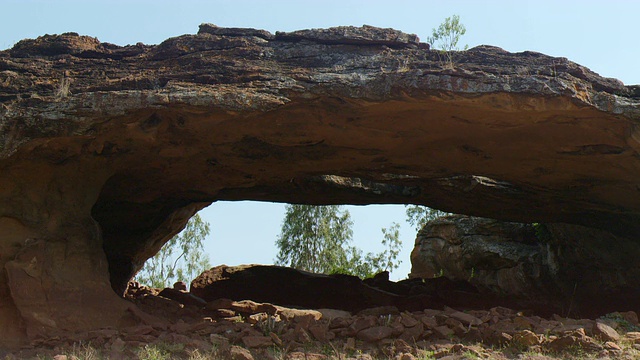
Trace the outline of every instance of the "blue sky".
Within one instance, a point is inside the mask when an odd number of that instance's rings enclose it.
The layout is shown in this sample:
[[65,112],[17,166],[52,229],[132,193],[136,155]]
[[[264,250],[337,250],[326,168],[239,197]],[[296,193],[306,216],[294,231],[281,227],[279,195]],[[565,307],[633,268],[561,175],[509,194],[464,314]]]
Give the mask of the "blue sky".
[[[328,0],[320,1],[254,1],[242,0],[216,1],[118,1],[66,1],[3,0],[0,15],[0,49],[8,48],[21,39],[71,31],[96,37],[103,41],[122,45],[138,43],[156,44],[169,37],[197,32],[199,23],[209,22],[219,26],[263,28],[272,32],[343,25],[391,27],[419,35],[424,41],[446,16],[459,14],[468,31],[460,42],[471,47],[482,44],[498,46],[513,52],[530,50],[567,58],[583,65],[604,76],[618,78],[626,84],[640,84],[640,48],[637,44],[637,28],[640,17],[640,1],[623,0],[595,1],[527,1],[457,1],[453,0],[427,1]],[[270,263],[276,255],[275,242],[284,213],[283,204],[240,202],[214,204],[200,214],[211,224],[212,232],[206,246],[213,264]],[[349,207],[354,223],[354,242],[366,251],[377,251],[382,234],[380,229],[395,221],[403,224],[401,235],[404,244],[403,265],[391,275],[397,279],[405,277],[410,269],[409,256],[416,232],[405,222],[403,206],[372,206],[368,207]]]

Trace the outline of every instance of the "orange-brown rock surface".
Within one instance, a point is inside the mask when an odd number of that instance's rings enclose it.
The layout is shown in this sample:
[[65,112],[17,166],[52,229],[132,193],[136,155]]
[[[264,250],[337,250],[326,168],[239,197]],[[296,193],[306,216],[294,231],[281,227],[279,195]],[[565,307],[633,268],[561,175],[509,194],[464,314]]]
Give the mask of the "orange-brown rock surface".
[[132,322],[141,315],[109,288],[122,295],[130,277],[197,211],[213,201],[247,199],[321,204],[338,203],[421,203],[449,211],[515,221],[564,222],[596,227],[636,239],[640,230],[640,130],[638,126],[640,91],[566,60],[531,52],[513,54],[486,45],[455,54],[453,68],[413,36],[389,29],[346,27],[275,34],[253,29],[227,29],[203,24],[198,34],[175,37],[153,47],[141,44],[121,47],[72,33],[23,40],[0,55],[0,300],[0,333],[1,345],[16,345],[44,334]]

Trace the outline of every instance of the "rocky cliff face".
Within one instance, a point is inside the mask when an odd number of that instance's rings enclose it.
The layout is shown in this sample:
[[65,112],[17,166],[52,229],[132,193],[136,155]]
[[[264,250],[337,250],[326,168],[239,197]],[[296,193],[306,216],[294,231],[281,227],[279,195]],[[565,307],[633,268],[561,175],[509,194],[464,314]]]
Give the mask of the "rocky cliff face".
[[613,235],[607,232],[582,226],[556,223],[546,224],[528,224],[505,222],[491,219],[457,215],[437,219],[426,224],[418,234],[411,257],[412,265],[411,278],[432,278],[442,276],[453,281],[468,281],[484,294],[512,301],[522,308],[544,309],[548,312],[570,316],[596,317],[615,311],[637,308],[636,300],[640,295],[636,280],[640,274],[640,267],[637,262],[640,252],[637,240]]
[[[178,232],[192,213],[214,201],[246,199],[320,204],[415,203],[451,211],[514,221],[564,222],[597,227],[635,239],[640,231],[639,89],[600,76],[574,62],[531,52],[513,54],[486,45],[455,54],[455,64],[447,64],[415,36],[389,29],[344,27],[271,34],[263,30],[223,28],[203,24],[198,34],[173,37],[156,46],[138,45],[121,47],[72,33],[23,40],[0,55],[0,321],[16,325],[0,329],[0,342],[15,343],[42,333],[122,322],[126,306],[108,286],[122,293],[130,276],[174,234]],[[100,310],[86,309],[86,299],[102,299]]]

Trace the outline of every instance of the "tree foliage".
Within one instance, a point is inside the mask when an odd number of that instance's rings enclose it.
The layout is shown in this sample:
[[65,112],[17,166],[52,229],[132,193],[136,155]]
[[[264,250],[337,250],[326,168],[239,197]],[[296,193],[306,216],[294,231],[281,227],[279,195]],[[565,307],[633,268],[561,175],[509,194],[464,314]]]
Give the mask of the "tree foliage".
[[316,273],[330,273],[337,267],[345,266],[348,261],[348,245],[352,240],[352,221],[348,211],[342,211],[339,206],[287,205],[285,218],[282,225],[281,233],[276,242],[279,251],[275,264],[287,266]]
[[[446,18],[444,22],[440,24],[438,28],[432,29],[432,35],[426,40],[433,47],[439,48],[445,57],[448,65],[452,67],[454,63],[453,58],[453,51],[459,51],[458,44],[460,39],[466,32],[466,27],[460,22],[460,18],[458,15],[454,15]],[[465,45],[465,49],[469,46]]]
[[178,281],[182,281],[189,282],[203,272],[211,267],[208,257],[204,251],[203,241],[210,232],[210,224],[202,220],[200,216],[196,213],[188,222],[184,230],[167,242],[155,256],[147,260],[140,272],[136,275],[136,279],[141,283],[152,287],[161,288],[167,287]]
[[394,222],[389,228],[382,228],[381,230],[383,234],[382,244],[386,249],[375,255],[371,253],[368,254],[366,262],[372,264],[373,268],[379,271],[391,271],[398,268],[402,260],[397,260],[400,252],[402,243],[399,237],[400,233],[400,224]]
[[407,222],[411,224],[418,231],[429,221],[436,219],[436,218],[448,215],[448,213],[435,209],[430,208],[425,206],[415,205],[409,205],[405,206],[407,218]]
[[285,218],[282,225],[281,233],[276,242],[279,251],[275,263],[279,265],[292,267],[296,269],[325,274],[338,273],[354,275],[362,278],[371,277],[376,273],[385,270],[392,270],[398,267],[397,259],[401,245],[399,237],[399,225],[395,224],[389,229],[383,229],[383,238],[382,243],[386,247],[384,251],[376,254],[372,253],[363,254],[362,250],[351,245],[353,233],[351,228],[353,224],[349,212],[340,206],[287,205]]

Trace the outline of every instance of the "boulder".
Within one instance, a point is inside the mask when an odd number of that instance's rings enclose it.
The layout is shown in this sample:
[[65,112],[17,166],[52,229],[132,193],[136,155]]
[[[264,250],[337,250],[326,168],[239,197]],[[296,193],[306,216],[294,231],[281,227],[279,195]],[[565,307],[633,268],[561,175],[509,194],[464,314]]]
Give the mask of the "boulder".
[[497,304],[503,301],[511,301],[510,307],[535,309],[540,313],[549,315],[556,313],[573,316],[596,317],[618,310],[631,310],[637,308],[633,299],[640,297],[640,288],[635,285],[635,280],[640,274],[636,259],[640,256],[640,249],[635,240],[612,234],[602,230],[576,225],[558,223],[538,224],[513,223],[491,219],[459,215],[452,215],[433,220],[425,225],[418,234],[411,257],[412,265],[411,278],[431,278],[438,276],[458,281],[467,281],[481,293],[494,297]]
[[366,285],[357,277],[345,275],[330,275],[316,274],[284,267],[274,266],[248,265],[233,267],[222,265],[208,270],[193,280],[190,287],[193,294],[209,302],[225,297],[235,300],[251,300],[255,302],[314,309],[329,308],[350,311],[356,311],[379,305],[393,304],[399,296]]
[[[330,308],[352,312],[356,312],[360,315],[384,316],[402,311],[420,311],[426,308],[442,308],[445,304],[463,309],[489,309],[497,304],[507,306],[514,305],[519,306],[523,303],[493,294],[484,294],[474,285],[467,281],[454,281],[444,277],[428,279],[416,279],[397,282],[377,283],[380,287],[354,276],[316,274],[278,266],[254,265],[229,266],[221,265],[204,272],[191,282],[192,296],[205,300],[210,311],[225,308],[239,311],[239,304],[269,303],[253,305],[265,308],[261,312],[274,313],[265,307],[273,308],[273,304],[282,306],[318,309]],[[482,321],[471,315],[454,311],[451,317],[456,317],[466,325],[477,325]],[[309,310],[286,309],[278,312],[280,316],[290,317],[308,315]],[[313,312],[318,318],[322,316],[323,310]],[[230,298],[242,302],[231,302]]]
[[486,45],[457,53],[455,68],[442,65],[439,54],[410,34],[368,26],[307,30],[272,34],[264,30],[215,27],[203,24],[198,34],[170,38],[157,45],[117,46],[71,32],[24,40],[0,54],[0,267],[0,320],[11,325],[0,328],[0,346],[20,346],[42,333],[118,325],[129,312],[119,296],[125,292],[128,281],[198,210],[218,200],[251,200],[322,204],[421,204],[448,211],[521,222],[569,223],[604,229],[618,236],[636,238],[640,231],[639,153],[640,149],[639,100],[637,88],[603,77],[571,61],[532,52],[512,53]]
[[593,328],[593,333],[595,337],[599,338],[604,341],[618,341],[621,337],[615,329],[604,323],[599,321],[596,321]]
[[199,307],[203,307],[207,305],[207,302],[188,292],[183,290],[178,290],[174,288],[164,288],[159,294],[159,295],[176,301],[184,305],[189,305]]

